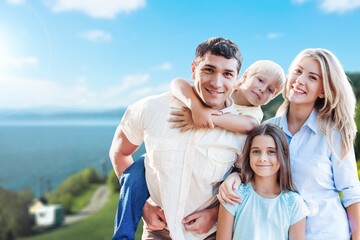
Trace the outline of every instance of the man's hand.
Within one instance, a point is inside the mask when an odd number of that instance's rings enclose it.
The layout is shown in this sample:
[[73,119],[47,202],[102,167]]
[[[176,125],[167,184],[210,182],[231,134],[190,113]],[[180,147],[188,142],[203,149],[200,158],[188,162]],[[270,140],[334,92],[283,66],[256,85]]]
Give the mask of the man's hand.
[[161,208],[152,203],[148,200],[145,204],[143,210],[143,219],[146,223],[147,225],[147,229],[151,231],[161,230],[165,228],[167,224],[166,221],[165,217],[164,212]]
[[240,186],[241,183],[240,174],[235,172],[230,174],[220,186],[219,189],[219,193],[217,196],[219,201],[223,204],[229,204],[234,205],[237,203],[241,203],[242,201],[241,197],[234,191]]
[[203,234],[208,232],[216,223],[217,222],[218,212],[219,206],[209,209],[205,209],[191,214],[184,218],[183,222],[185,230],[195,232],[199,234]]

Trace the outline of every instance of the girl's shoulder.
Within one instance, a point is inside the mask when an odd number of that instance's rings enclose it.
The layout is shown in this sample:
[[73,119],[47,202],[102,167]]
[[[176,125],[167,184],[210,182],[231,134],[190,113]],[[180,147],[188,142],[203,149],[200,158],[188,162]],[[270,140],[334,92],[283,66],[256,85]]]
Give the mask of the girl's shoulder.
[[239,188],[236,191],[243,199],[249,195],[253,190],[251,184],[249,183],[245,184],[240,184]]
[[300,195],[299,193],[292,191],[283,191],[281,194],[281,198],[284,203],[286,204],[289,209],[290,210],[294,208],[295,206],[300,204],[301,205],[305,204],[303,199]]

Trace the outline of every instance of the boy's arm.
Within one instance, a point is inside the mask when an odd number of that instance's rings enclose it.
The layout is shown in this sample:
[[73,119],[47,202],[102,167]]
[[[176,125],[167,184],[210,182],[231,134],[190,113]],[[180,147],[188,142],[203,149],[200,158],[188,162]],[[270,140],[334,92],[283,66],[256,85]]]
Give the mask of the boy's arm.
[[215,125],[219,127],[224,128],[233,132],[242,133],[242,134],[246,134],[249,132],[254,128],[259,125],[258,121],[253,117],[252,116],[233,114],[225,114],[221,115],[212,115],[211,117],[214,124]]
[[195,127],[202,128],[213,128],[214,126],[213,121],[212,123],[211,115],[214,110],[203,105],[202,101],[198,97],[195,93],[192,86],[189,82],[184,79],[177,78],[171,81],[171,90],[172,94],[187,106],[191,111],[193,121]]

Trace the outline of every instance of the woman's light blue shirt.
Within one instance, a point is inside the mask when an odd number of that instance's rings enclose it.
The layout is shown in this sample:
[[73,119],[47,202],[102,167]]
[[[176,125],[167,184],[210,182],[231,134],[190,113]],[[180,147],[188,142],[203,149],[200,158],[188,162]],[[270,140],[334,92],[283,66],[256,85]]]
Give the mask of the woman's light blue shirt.
[[[322,133],[317,124],[317,113],[314,109],[311,114],[298,132],[293,136],[288,129],[287,114],[267,120],[266,123],[272,123],[282,128],[289,142],[292,178],[296,188],[305,201],[310,211],[307,221],[306,230],[306,240],[330,239],[335,240],[350,239],[350,230],[345,208],[352,204],[360,201],[360,186],[357,173],[357,167],[353,147],[341,162],[337,157],[341,157],[341,137],[338,131],[332,129],[332,144],[336,154],[334,154],[327,141],[326,136]],[[342,193],[343,198],[340,200],[338,192]]]

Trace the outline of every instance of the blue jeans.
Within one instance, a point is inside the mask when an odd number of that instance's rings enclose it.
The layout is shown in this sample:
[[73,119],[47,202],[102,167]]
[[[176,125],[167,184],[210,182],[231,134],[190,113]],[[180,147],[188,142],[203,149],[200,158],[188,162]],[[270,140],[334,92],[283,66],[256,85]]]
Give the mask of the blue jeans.
[[139,223],[146,200],[150,197],[147,186],[145,177],[144,158],[145,157],[141,157],[130,166],[123,174],[120,179],[120,192],[119,201],[114,223],[114,234],[112,240],[122,240],[135,239],[135,232]]

